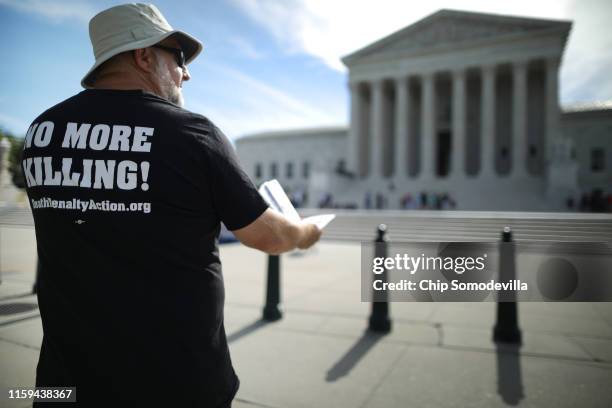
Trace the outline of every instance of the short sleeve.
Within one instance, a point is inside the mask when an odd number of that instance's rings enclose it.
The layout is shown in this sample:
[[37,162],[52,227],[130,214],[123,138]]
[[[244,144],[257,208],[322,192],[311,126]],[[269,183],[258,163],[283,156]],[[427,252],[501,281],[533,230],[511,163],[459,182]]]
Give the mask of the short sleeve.
[[211,190],[213,204],[222,221],[229,230],[236,230],[245,227],[255,220],[269,207],[255,187],[248,176],[239,164],[234,149],[225,135],[215,126],[211,123],[210,140],[209,168],[211,175]]

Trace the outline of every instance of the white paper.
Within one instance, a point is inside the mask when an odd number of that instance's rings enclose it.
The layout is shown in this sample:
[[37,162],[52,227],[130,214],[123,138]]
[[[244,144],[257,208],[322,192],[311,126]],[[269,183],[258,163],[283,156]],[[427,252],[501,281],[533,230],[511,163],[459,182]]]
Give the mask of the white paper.
[[318,215],[312,216],[302,219],[302,222],[314,224],[320,229],[322,229],[330,223],[336,216],[335,214],[324,214],[322,215]]
[[284,215],[291,220],[295,222],[300,222],[300,217],[287,196],[279,182],[275,179],[263,183],[259,190],[260,193],[272,208]]
[[279,212],[292,221],[297,222],[304,222],[314,224],[321,229],[323,229],[327,225],[335,218],[335,214],[327,214],[308,217],[302,220],[278,181],[274,179],[262,184],[259,189],[259,192],[271,208]]

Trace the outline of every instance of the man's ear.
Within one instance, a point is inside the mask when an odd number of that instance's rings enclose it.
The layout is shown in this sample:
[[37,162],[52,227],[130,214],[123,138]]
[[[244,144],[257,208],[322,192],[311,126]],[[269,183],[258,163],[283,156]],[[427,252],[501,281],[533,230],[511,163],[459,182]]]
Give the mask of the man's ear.
[[154,72],[157,61],[156,60],[156,55],[150,47],[148,48],[143,48],[134,50],[133,55],[133,59],[135,64],[137,68],[147,73],[151,73]]

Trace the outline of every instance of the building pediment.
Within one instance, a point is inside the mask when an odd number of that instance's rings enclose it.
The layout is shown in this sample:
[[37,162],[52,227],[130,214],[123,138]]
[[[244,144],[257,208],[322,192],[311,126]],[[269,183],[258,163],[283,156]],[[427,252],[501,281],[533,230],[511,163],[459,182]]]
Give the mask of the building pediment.
[[403,29],[357,51],[343,58],[344,64],[349,65],[359,61],[375,59],[379,57],[417,53],[424,51],[431,52],[437,49],[446,49],[457,46],[464,46],[472,44],[480,44],[483,40],[508,38],[516,36],[529,35],[539,31],[550,30],[557,30],[567,36],[572,22],[526,18],[450,10],[441,10]]

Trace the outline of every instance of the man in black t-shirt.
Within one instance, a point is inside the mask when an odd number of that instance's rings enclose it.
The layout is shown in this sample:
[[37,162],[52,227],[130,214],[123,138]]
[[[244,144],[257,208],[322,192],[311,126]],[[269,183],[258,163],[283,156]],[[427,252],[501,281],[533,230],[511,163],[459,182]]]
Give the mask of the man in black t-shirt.
[[181,85],[191,78],[186,66],[201,51],[202,45],[190,35],[172,29],[155,6],[136,4],[113,7],[95,16],[90,23],[90,35],[97,61],[81,83],[87,89],[42,113],[30,126],[25,140],[23,166],[29,199],[33,210],[41,271],[37,288],[44,333],[36,379],[37,387],[75,386],[79,406],[144,406],[229,407],[240,383],[232,367],[224,327],[224,288],[218,249],[218,237],[221,221],[246,245],[273,254],[313,245],[322,233],[315,225],[291,222],[268,207],[237,162],[233,149],[223,134],[206,117],[182,109]]

